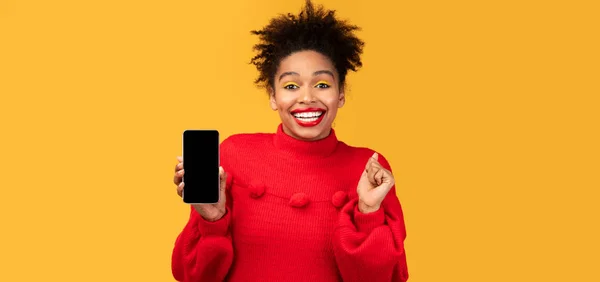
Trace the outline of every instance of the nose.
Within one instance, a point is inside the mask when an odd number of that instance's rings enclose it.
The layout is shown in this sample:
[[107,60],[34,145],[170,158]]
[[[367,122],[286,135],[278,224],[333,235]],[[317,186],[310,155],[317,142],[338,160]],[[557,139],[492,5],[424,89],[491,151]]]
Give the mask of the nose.
[[309,87],[307,87],[301,93],[299,98],[299,102],[304,104],[308,104],[316,102],[316,98],[313,92],[313,89]]

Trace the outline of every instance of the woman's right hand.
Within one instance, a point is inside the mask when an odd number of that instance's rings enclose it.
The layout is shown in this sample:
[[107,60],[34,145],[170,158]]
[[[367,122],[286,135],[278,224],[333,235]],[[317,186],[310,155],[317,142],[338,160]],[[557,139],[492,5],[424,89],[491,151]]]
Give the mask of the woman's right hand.
[[[195,209],[205,220],[210,221],[216,221],[220,219],[225,215],[226,211],[226,192],[226,184],[227,174],[222,167],[219,168],[220,182],[220,198],[218,203],[212,204],[191,204]],[[184,185],[183,178],[184,173],[183,160],[182,155],[177,157],[178,162],[175,168],[174,182],[177,187],[177,193],[181,198]]]

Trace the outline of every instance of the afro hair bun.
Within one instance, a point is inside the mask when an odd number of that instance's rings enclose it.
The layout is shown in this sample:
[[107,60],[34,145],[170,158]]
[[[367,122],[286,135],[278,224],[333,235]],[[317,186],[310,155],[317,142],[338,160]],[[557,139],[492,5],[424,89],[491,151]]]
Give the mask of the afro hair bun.
[[361,57],[363,50],[364,42],[355,36],[354,32],[361,29],[360,28],[336,17],[335,10],[327,10],[320,6],[314,6],[311,0],[307,0],[298,15],[289,14],[283,14],[271,19],[268,25],[259,30],[252,30],[251,33],[259,37],[259,42],[253,48],[258,54],[252,58],[250,63],[256,66],[259,74],[254,83],[261,87],[268,88],[274,86],[274,78],[281,60],[295,52],[307,50],[316,51],[329,58],[334,65],[340,77],[339,82],[342,87],[349,70],[355,71],[362,66]]

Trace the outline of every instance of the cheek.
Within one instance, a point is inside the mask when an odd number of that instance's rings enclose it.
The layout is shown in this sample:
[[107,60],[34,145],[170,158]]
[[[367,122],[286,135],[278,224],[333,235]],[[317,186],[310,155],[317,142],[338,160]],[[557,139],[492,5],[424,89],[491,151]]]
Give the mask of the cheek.
[[286,111],[293,107],[295,103],[295,99],[294,98],[289,96],[290,95],[280,95],[282,96],[276,98],[275,100],[278,110],[282,111]]
[[329,96],[321,101],[327,106],[330,111],[335,110],[339,107],[340,103],[339,95],[331,95],[333,96]]
[[333,107],[333,106],[329,108],[328,112],[329,116],[334,117],[337,115],[338,108],[337,107]]

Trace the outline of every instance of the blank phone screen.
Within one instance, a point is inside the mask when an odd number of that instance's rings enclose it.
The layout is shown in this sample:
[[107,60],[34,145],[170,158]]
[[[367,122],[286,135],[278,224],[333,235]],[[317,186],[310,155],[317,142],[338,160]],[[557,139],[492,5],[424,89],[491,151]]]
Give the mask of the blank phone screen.
[[183,180],[184,184],[183,193],[183,201],[190,204],[201,203],[217,203],[219,199],[219,133],[215,130],[186,130],[183,134],[183,165],[184,173]]

